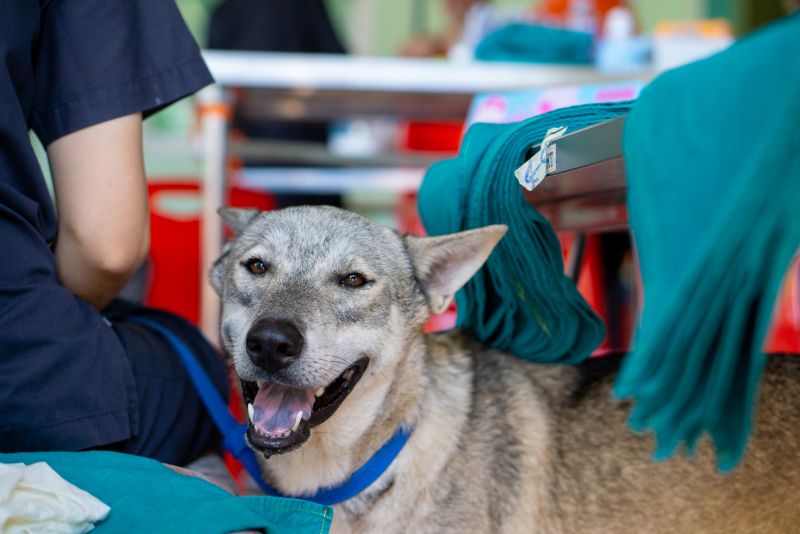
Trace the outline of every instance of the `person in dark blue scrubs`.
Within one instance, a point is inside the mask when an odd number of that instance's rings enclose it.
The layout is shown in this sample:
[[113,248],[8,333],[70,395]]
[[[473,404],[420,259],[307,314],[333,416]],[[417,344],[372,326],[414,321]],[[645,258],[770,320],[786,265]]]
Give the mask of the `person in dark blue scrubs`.
[[[161,335],[130,320],[132,316],[148,317],[171,329],[193,351],[226,396],[228,376],[220,356],[191,325],[173,315],[111,300],[145,258],[148,245],[148,209],[141,150],[141,119],[213,81],[173,0],[3,0],[0,4],[0,452],[109,449],[147,456],[182,466],[219,445],[219,439],[176,354]],[[28,136],[31,129],[48,150],[55,191],[54,206]]]

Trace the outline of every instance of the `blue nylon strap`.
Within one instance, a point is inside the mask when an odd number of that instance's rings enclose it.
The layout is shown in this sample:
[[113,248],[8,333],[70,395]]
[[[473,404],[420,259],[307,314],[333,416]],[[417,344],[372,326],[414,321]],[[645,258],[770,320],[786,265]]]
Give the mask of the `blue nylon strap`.
[[[245,439],[248,423],[238,423],[228,409],[226,404],[202,367],[185,344],[167,328],[153,320],[140,317],[127,317],[131,321],[147,327],[159,333],[170,343],[188,372],[192,382],[218,429],[223,436],[223,447],[240,462],[266,495],[280,497],[294,497],[281,493],[267,484],[263,479],[253,450],[246,443]],[[391,464],[405,445],[411,432],[400,427],[395,433],[364,465],[352,474],[350,478],[341,485],[320,489],[315,494],[301,498],[323,505],[333,505],[354,497],[378,479]]]
[[243,464],[250,475],[267,495],[280,496],[277,492],[263,481],[256,459],[254,451],[247,446],[244,438],[248,423],[239,424],[229,410],[221,395],[213,384],[204,370],[194,357],[186,345],[168,329],[155,321],[140,317],[127,317],[132,321],[140,324],[160,333],[173,347],[187,371],[194,386],[217,428],[223,436],[223,447],[235,458]]
[[400,452],[408,440],[411,430],[406,431],[401,426],[395,433],[363,466],[353,473],[349,479],[340,485],[332,487],[319,489],[315,494],[304,498],[323,505],[331,505],[343,502],[355,496],[368,487],[380,477],[391,464]]

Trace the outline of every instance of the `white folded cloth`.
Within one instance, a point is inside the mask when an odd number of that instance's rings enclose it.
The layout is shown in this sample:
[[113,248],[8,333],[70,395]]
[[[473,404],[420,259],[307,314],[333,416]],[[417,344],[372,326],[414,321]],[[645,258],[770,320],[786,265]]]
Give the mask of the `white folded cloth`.
[[41,533],[84,533],[94,528],[94,523],[103,520],[110,510],[108,506],[90,494],[66,481],[45,462],[40,462],[29,465],[20,463],[8,464],[0,464],[0,533],[6,534]]

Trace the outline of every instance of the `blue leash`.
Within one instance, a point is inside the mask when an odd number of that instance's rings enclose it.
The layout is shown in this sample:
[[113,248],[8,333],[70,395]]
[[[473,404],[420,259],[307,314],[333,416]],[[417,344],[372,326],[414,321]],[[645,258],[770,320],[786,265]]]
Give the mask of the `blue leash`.
[[[272,496],[296,498],[282,493],[268,485],[263,479],[253,450],[246,444],[245,439],[248,423],[238,423],[228,409],[226,404],[202,367],[185,344],[167,328],[153,320],[129,315],[128,319],[160,333],[173,347],[186,369],[193,384],[216,426],[223,436],[223,446],[233,457],[240,461],[265,494]],[[360,468],[352,474],[348,480],[337,486],[319,489],[314,495],[300,498],[324,505],[333,505],[347,500],[357,495],[377,480],[391,464],[405,445],[411,432],[399,428],[391,438]]]

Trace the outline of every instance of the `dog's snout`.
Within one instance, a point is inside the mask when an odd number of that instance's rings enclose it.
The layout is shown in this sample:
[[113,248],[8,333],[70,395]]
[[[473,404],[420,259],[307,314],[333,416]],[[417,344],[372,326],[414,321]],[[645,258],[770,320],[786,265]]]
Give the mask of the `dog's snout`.
[[301,353],[304,343],[303,336],[296,326],[287,321],[261,320],[254,324],[247,335],[246,342],[247,352],[251,360],[256,366],[269,372],[274,372],[289,366],[296,357]]

